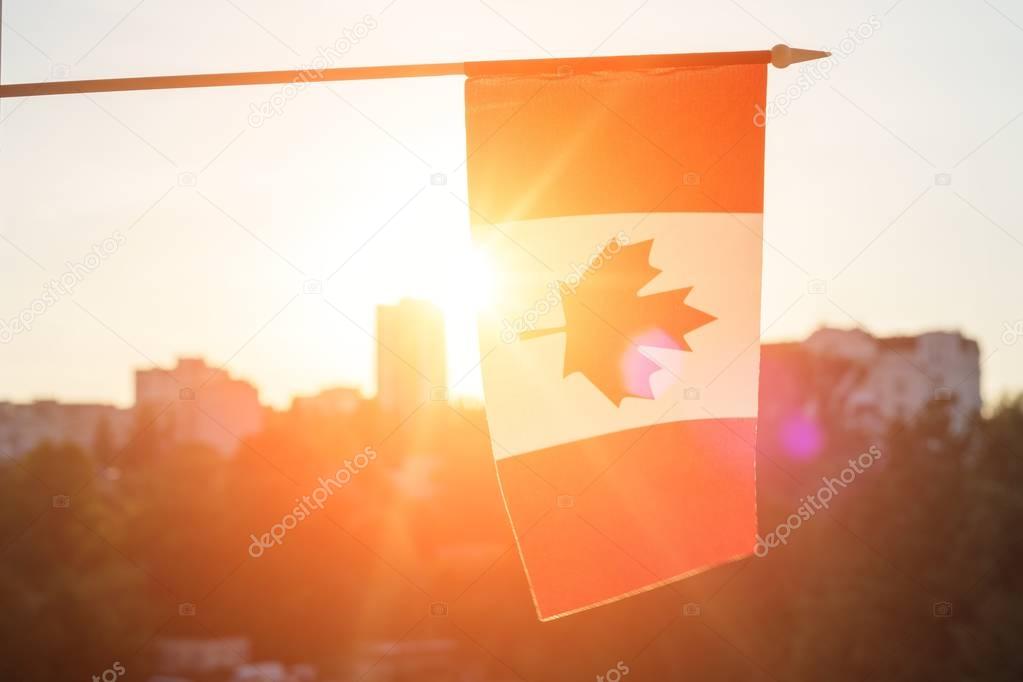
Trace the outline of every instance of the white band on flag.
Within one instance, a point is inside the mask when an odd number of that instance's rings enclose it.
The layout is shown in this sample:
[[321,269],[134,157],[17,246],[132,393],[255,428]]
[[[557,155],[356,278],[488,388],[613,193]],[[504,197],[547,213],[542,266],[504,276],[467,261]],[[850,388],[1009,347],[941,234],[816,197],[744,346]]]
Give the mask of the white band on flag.
[[[757,415],[762,231],[762,214],[676,212],[672,213],[589,215],[538,219],[502,224],[483,245],[498,274],[497,300],[492,310],[480,314],[481,351],[486,355],[482,370],[495,458],[500,459],[592,437],[662,423],[719,418],[749,418]],[[618,367],[628,381],[647,382],[654,398],[626,397],[618,406],[579,371],[564,377],[566,332],[541,334],[565,326],[565,309],[558,286],[572,287],[612,266],[615,239],[627,245],[651,240],[649,264],[662,272],[636,292],[638,296],[692,288],[678,299],[716,318],[685,336],[691,351],[665,347],[664,339],[635,334],[629,343],[661,367],[651,375],[630,377],[630,366]],[[620,360],[609,356],[605,361],[614,366]],[[616,321],[605,319],[611,329]]]

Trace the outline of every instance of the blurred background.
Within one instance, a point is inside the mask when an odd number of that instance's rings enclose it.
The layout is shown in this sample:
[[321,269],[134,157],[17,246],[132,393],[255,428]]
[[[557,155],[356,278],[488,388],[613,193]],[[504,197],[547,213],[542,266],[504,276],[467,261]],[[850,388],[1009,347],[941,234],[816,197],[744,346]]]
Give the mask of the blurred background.
[[[757,512],[765,537],[870,447],[883,454],[771,552],[600,609],[550,623],[537,622],[495,478],[481,395],[474,318],[482,273],[469,248],[462,78],[64,96],[0,101],[0,589],[4,608],[0,669],[9,680],[354,680],[775,679],[1020,679],[1018,527],[1023,509],[1023,298],[1019,294],[1023,215],[1014,193],[1014,162],[1023,150],[1022,10],[1006,0],[807,2],[516,2],[492,0],[269,3],[256,0],[35,2],[3,0],[0,83],[308,67],[319,57],[333,66],[766,48],[777,43],[834,52],[824,63],[769,72]],[[550,495],[551,513],[577,513]]]

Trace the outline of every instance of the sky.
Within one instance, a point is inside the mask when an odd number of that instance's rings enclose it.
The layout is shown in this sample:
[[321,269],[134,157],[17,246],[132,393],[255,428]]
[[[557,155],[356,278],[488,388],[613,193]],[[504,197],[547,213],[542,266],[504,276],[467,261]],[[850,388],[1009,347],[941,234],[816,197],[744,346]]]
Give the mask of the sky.
[[[980,342],[984,399],[1023,389],[1023,205],[1018,198],[1023,139],[1023,7],[1009,0],[758,1],[622,0],[465,0],[348,2],[243,0],[4,0],[0,79],[4,83],[127,76],[302,68],[345,35],[363,35],[331,64],[344,66],[523,58],[766,49],[777,43],[835,51],[826,74],[794,67],[769,74],[762,326],[764,341],[802,339],[820,326],[862,327],[879,336],[956,329]],[[36,307],[30,327],[0,345],[0,400],[56,399],[132,404],[134,368],[171,365],[178,355],[200,355],[259,386],[262,401],[278,406],[336,384],[374,389],[374,306],[412,295],[436,300],[448,315],[449,383],[457,393],[479,393],[478,351],[468,291],[477,274],[469,252],[462,78],[313,84],[285,99],[279,86],[61,96],[0,101],[0,321]],[[47,282],[77,271],[75,288],[41,303]],[[283,104],[269,116],[256,114],[271,100]]]

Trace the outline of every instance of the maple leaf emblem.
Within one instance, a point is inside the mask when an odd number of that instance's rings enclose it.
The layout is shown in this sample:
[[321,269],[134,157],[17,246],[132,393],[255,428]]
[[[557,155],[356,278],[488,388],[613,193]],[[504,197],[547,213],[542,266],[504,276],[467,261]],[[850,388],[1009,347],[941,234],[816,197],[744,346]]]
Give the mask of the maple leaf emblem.
[[563,377],[580,372],[617,407],[627,397],[654,399],[649,377],[661,367],[638,350],[641,345],[692,351],[684,336],[717,318],[683,302],[693,287],[641,296],[637,292],[662,271],[649,264],[652,239],[628,245],[613,241],[603,249],[600,267],[593,267],[575,287],[559,281],[559,288],[564,309],[565,327],[520,333],[522,340],[558,333],[566,334]]

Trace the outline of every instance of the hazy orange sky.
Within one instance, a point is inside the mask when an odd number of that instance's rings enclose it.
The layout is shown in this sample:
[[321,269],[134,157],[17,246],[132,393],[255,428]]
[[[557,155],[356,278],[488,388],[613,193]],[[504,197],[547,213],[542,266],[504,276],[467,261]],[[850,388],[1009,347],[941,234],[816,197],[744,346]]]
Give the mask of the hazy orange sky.
[[[801,338],[823,324],[892,334],[956,328],[980,341],[985,398],[1023,386],[1023,209],[1017,198],[1018,160],[1023,154],[1023,8],[1007,0],[809,2],[642,0],[571,2],[490,0],[273,3],[265,0],[3,2],[2,82],[302,67],[360,22],[375,24],[334,66],[580,55],[763,49],[777,43],[838,50],[826,79],[795,68],[770,71],[768,102],[799,89],[786,111],[771,117],[767,138],[763,328],[767,340]],[[32,329],[0,345],[0,400],[54,396],[64,400],[131,403],[132,369],[197,353],[260,386],[262,400],[277,405],[332,384],[359,384],[373,391],[373,307],[408,295],[440,300],[448,314],[450,382],[468,394],[479,390],[475,329],[462,293],[474,286],[465,256],[468,247],[462,78],[309,85],[256,127],[252,112],[281,94],[279,86],[3,100],[0,108],[0,319],[11,320],[41,297],[46,282],[59,277],[109,236],[124,241],[67,294],[34,317]],[[323,294],[302,294],[304,281],[323,280]],[[843,43],[843,37],[867,24],[871,37]],[[814,279],[826,280],[827,295],[809,293]],[[438,171],[448,176],[445,186],[429,183]]]

